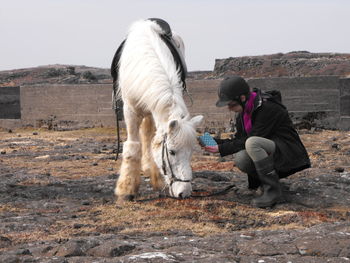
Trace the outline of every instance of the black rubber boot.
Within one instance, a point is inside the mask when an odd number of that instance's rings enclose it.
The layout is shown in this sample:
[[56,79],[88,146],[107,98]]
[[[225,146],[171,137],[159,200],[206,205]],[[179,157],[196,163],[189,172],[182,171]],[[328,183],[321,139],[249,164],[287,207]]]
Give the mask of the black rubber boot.
[[261,182],[263,186],[263,194],[259,197],[252,200],[252,205],[261,208],[270,207],[274,205],[282,199],[282,190],[279,181],[279,177],[274,169],[273,156],[269,156],[264,159],[254,163]]
[[261,186],[261,182],[256,172],[257,171],[253,172],[247,174],[248,178],[248,189],[255,190],[260,186]]

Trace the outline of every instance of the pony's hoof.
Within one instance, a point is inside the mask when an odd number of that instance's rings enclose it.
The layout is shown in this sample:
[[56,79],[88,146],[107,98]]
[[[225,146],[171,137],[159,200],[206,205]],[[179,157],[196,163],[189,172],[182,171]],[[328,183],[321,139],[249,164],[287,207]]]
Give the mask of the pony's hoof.
[[121,195],[117,196],[117,204],[124,204],[122,203],[133,201],[135,197],[135,195]]

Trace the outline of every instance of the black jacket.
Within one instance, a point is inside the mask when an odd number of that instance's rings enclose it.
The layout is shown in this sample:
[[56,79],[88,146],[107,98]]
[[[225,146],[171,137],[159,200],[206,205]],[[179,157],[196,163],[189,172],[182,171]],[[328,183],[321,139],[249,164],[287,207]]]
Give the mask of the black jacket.
[[220,156],[223,156],[235,153],[241,150],[245,149],[245,141],[251,136],[257,136],[269,139],[275,142],[276,146],[276,150],[274,154],[274,159],[275,169],[281,178],[310,167],[310,161],[306,150],[300,139],[299,135],[294,128],[286,107],[280,103],[281,102],[269,93],[262,93],[259,89],[254,89],[257,94],[254,103],[254,107],[252,115],[252,130],[248,135],[245,131],[243,121],[243,114],[238,114],[236,121],[236,129],[237,131],[234,139],[218,140]]

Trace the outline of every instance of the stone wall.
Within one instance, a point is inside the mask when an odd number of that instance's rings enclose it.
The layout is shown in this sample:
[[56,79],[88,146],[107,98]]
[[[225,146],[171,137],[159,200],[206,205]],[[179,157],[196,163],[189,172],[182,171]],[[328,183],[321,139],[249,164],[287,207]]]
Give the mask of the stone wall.
[[[70,129],[101,126],[115,127],[115,116],[111,106],[112,84],[85,84],[83,85],[32,85],[20,87],[20,119],[0,119],[0,127],[11,128],[23,126],[44,127],[59,129]],[[266,90],[277,89],[281,91],[284,103],[287,107],[294,122],[300,127],[309,128],[315,126],[332,129],[337,128],[350,130],[350,79],[344,79],[334,76],[323,76],[319,77],[247,79],[252,88],[256,87]],[[234,113],[228,112],[226,108],[218,108],[214,106],[217,99],[217,88],[222,79],[209,79],[205,80],[188,80],[187,84],[188,90],[191,95],[193,104],[187,94],[184,97],[191,115],[203,114],[205,118],[201,130],[217,131],[230,130],[230,121],[235,119]],[[5,96],[1,95],[2,101]]]

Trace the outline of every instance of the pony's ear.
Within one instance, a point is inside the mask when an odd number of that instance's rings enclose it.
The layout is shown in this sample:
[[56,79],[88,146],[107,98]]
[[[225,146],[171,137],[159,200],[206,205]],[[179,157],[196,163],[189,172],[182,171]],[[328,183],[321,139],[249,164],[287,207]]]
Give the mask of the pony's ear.
[[178,120],[170,120],[168,123],[168,128],[169,132],[171,132],[177,129],[179,125]]
[[198,115],[194,117],[190,120],[193,126],[194,127],[196,128],[197,126],[198,128],[199,124],[200,126],[204,118],[202,115]]

